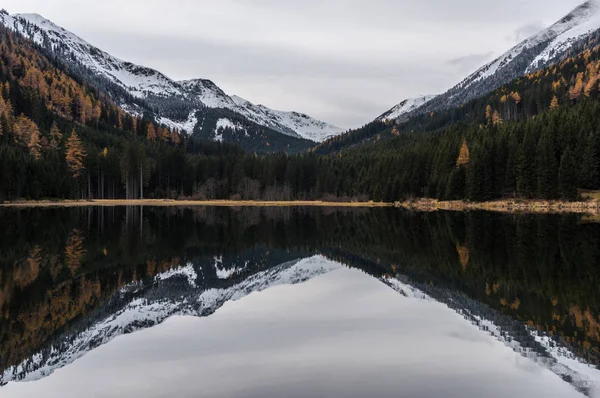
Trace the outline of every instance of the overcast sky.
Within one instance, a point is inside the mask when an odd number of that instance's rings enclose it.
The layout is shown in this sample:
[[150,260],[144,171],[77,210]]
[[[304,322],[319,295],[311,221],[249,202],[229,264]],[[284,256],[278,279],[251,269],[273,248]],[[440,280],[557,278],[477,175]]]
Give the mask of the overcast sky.
[[371,120],[405,98],[419,95],[441,93],[521,40],[558,20],[583,0],[370,0],[105,0],[99,1],[63,0],[4,0],[1,5],[11,13],[34,12],[42,15],[108,52],[125,60],[155,68],[176,80],[202,77],[210,79],[227,92],[276,109],[300,111],[342,127],[356,127]]

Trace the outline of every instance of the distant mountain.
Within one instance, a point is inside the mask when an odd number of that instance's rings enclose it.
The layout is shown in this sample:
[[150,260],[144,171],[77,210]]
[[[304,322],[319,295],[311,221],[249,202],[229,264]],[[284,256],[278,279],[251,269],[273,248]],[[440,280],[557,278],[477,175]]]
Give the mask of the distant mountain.
[[[81,38],[37,14],[21,14],[11,15],[3,11],[0,15],[1,23],[33,40],[71,68],[76,70],[92,83],[110,93],[114,100],[129,113],[137,116],[141,114],[153,114],[157,121],[190,134],[201,131],[203,138],[209,138],[214,140],[223,139],[223,133],[216,124],[206,125],[201,120],[212,110],[224,109],[234,113],[233,117],[212,117],[216,120],[226,119],[225,125],[234,125],[237,121],[244,125],[244,136],[248,136],[262,127],[291,137],[319,141],[343,133],[342,129],[300,113],[279,111],[228,95],[210,80],[198,79],[183,81],[175,81],[156,70],[124,61],[105,52],[87,42]],[[236,135],[226,135],[228,141],[235,141]]]
[[548,28],[523,41],[493,61],[482,67],[445,93],[425,101],[421,105],[405,111],[395,112],[397,106],[383,115],[398,113],[397,119],[402,122],[415,115],[461,106],[469,101],[480,97],[517,78],[546,67],[550,64],[567,57],[574,52],[597,43],[600,33],[600,0],[591,0],[583,3],[566,16]]
[[407,99],[401,102],[388,111],[386,112],[376,119],[377,120],[381,121],[398,119],[398,118],[419,108],[436,97],[435,95],[427,95],[419,97]]

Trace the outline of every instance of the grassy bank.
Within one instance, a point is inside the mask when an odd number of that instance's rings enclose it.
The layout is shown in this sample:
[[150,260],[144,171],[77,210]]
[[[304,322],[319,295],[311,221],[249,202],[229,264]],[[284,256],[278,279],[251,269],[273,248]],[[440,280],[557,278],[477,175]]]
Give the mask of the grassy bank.
[[593,198],[589,197],[585,200],[576,202],[533,200],[500,200],[487,202],[441,201],[433,199],[419,199],[392,203],[372,202],[341,202],[319,201],[250,201],[216,200],[203,201],[185,200],[148,199],[138,200],[98,200],[20,201],[1,203],[0,207],[48,207],[135,206],[175,207],[179,206],[194,207],[320,207],[369,208],[394,207],[426,212],[435,211],[466,211],[479,210],[512,213],[575,213],[593,215],[600,217],[600,198]]

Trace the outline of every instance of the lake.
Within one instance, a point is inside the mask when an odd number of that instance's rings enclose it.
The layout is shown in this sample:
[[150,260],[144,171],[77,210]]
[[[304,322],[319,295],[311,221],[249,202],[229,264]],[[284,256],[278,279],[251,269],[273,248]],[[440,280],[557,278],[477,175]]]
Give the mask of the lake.
[[417,213],[398,209],[88,207],[82,208],[0,209],[0,397],[312,397],[567,397],[600,396],[600,224],[590,217],[575,215],[515,215],[480,212]]

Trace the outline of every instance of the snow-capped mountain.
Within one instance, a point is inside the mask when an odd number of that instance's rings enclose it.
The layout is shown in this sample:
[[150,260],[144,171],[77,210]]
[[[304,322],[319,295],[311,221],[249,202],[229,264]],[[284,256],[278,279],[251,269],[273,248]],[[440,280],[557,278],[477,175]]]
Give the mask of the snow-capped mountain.
[[[114,84],[133,99],[118,96],[114,99],[128,112],[137,115],[152,109],[158,109],[157,121],[191,134],[198,123],[195,116],[200,109],[227,109],[255,124],[292,137],[321,141],[344,131],[340,128],[299,113],[274,110],[262,105],[257,105],[237,97],[231,97],[210,80],[202,79],[175,81],[160,72],[150,68],[126,62],[99,49],[81,38],[37,14],[17,14],[13,15],[3,12],[0,16],[0,21],[6,26],[30,38],[41,46],[49,50],[57,57],[75,69],[83,68],[97,80],[103,80],[98,85]],[[215,128],[213,139],[218,134]]]
[[[414,109],[401,113],[396,117],[401,122],[406,120],[412,116],[462,105],[471,100],[478,98],[515,79],[528,73],[534,72],[566,57],[572,52],[581,50],[588,46],[596,44],[600,36],[600,0],[589,0],[579,6],[566,16],[548,28],[523,41],[493,61],[480,68],[446,93],[430,99]],[[392,114],[395,108],[387,112]]]
[[436,97],[435,95],[428,95],[419,97],[407,99],[401,102],[388,111],[383,114],[376,119],[377,120],[381,121],[398,119],[398,118],[419,108],[428,102]]

